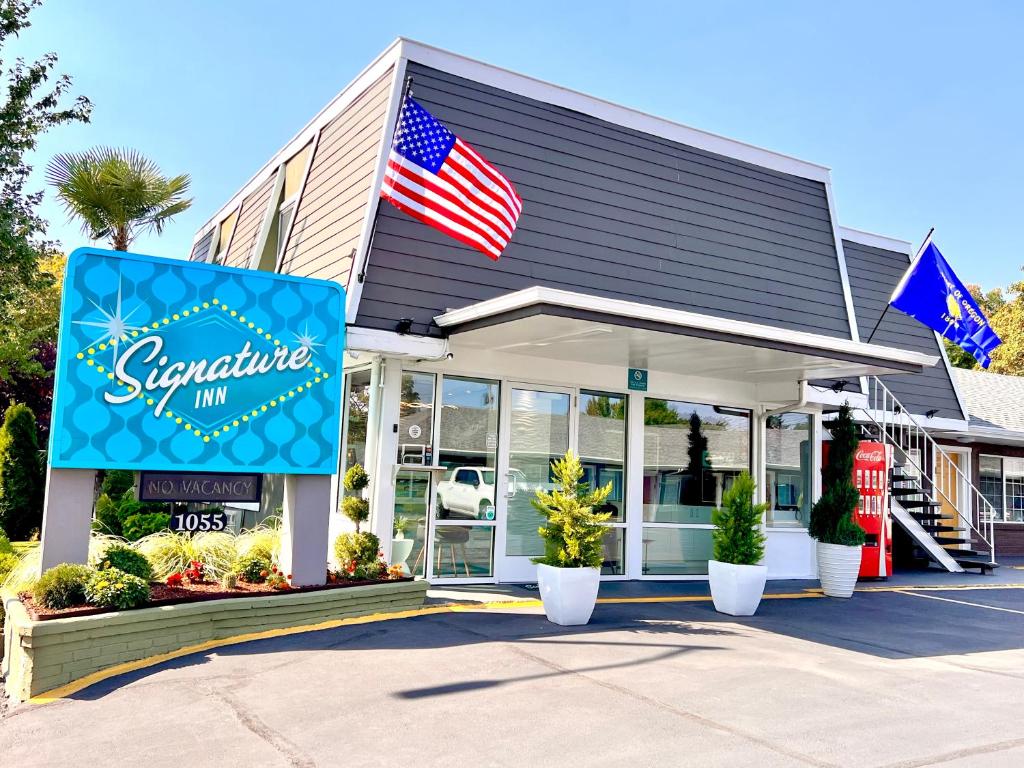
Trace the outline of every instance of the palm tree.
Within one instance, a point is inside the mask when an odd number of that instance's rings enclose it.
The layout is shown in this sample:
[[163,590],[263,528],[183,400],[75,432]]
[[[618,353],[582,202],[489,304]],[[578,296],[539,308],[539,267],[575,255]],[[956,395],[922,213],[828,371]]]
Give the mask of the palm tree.
[[82,219],[83,229],[92,239],[109,237],[113,249],[125,251],[139,232],[154,229],[159,235],[171,218],[189,208],[193,198],[186,198],[191,179],[186,173],[169,179],[162,175],[158,166],[134,150],[99,147],[80,153],[64,153],[56,155],[47,166],[47,181],[56,187],[58,196],[71,216]]

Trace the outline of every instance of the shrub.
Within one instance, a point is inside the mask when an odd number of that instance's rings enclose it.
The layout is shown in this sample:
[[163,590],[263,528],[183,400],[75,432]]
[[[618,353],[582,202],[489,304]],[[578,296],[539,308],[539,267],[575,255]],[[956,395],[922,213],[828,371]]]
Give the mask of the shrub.
[[44,469],[40,458],[35,413],[24,404],[12,404],[6,411],[0,433],[0,527],[16,540],[23,540],[28,538],[32,530],[41,527],[44,492]]
[[170,522],[170,515],[163,513],[143,513],[132,515],[125,519],[122,528],[124,537],[130,541],[135,541],[152,533],[168,529]]
[[12,552],[0,552],[0,587],[2,587],[10,575],[15,569],[20,561],[20,557]]
[[113,545],[107,549],[98,565],[99,570],[116,569],[135,576],[142,579],[148,583],[153,578],[152,566],[143,554],[127,546],[121,545]]
[[134,471],[130,470],[105,470],[101,484],[101,493],[105,494],[112,498],[118,498],[123,496],[127,491],[134,491],[135,483],[135,478]]
[[538,530],[545,543],[545,554],[532,562],[558,567],[600,567],[605,559],[602,541],[609,529],[602,524],[610,518],[610,513],[596,513],[592,511],[604,503],[612,489],[612,483],[592,491],[582,480],[583,469],[577,456],[570,451],[561,459],[552,463],[552,470],[559,487],[551,491],[537,489],[533,505],[548,521]]
[[85,565],[64,563],[51,568],[41,575],[33,587],[32,595],[35,602],[49,609],[63,609],[86,602],[85,588],[87,584],[96,571]]
[[722,508],[713,510],[711,520],[716,527],[712,533],[714,545],[714,559],[719,562],[742,565],[756,565],[763,559],[766,538],[761,529],[762,516],[769,504],[753,504],[755,484],[749,473],[744,471],[723,494]]
[[350,578],[363,579],[379,578],[387,568],[380,558],[380,543],[378,537],[371,533],[363,532],[350,532],[341,534],[335,539],[334,549],[336,558],[341,569],[341,574]]
[[6,534],[2,528],[0,528],[0,554],[9,554],[14,553],[14,549],[9,540]]
[[250,553],[239,558],[233,566],[233,570],[241,580],[254,584],[263,583],[270,572],[272,565],[269,558],[265,558],[260,554],[254,553]]
[[149,601],[149,586],[147,582],[138,577],[115,568],[110,568],[92,574],[85,586],[85,596],[90,604],[122,610],[138,607]]
[[108,494],[101,494],[96,501],[92,529],[97,532],[117,536],[121,534],[121,526],[118,514],[118,506]]
[[360,464],[355,464],[344,474],[343,485],[347,493],[342,501],[342,513],[355,524],[356,534],[360,531],[360,524],[369,518],[369,502],[362,497],[362,493],[369,483],[369,477]]
[[809,523],[809,535],[822,543],[850,546],[864,545],[865,531],[853,520],[852,514],[859,502],[859,492],[853,482],[853,467],[855,454],[859,444],[858,428],[853,421],[848,403],[843,403],[835,420],[826,425],[832,436],[827,464],[822,468],[822,494],[812,508]]

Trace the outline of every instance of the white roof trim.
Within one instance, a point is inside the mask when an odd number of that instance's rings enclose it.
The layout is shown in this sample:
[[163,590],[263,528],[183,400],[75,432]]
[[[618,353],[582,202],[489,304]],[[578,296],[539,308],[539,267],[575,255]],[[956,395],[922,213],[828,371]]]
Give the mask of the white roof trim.
[[670,309],[616,299],[605,298],[557,289],[535,286],[447,312],[434,318],[439,327],[447,328],[539,304],[547,304],[632,318],[747,337],[760,340],[773,340],[822,350],[876,358],[883,361],[929,367],[938,363],[939,357],[915,352],[810,333],[785,329],[680,310]]
[[348,84],[262,167],[246,183],[236,194],[199,228],[199,233],[219,220],[262,182],[273,169],[308,143],[316,132],[339,114],[363,91],[402,58],[524,96],[584,113],[618,125],[788,174],[823,182],[831,178],[829,167],[692,127],[496,66],[406,38],[398,38]]
[[913,246],[911,242],[840,225],[838,229],[841,238],[864,245],[900,253],[905,253],[913,257]]

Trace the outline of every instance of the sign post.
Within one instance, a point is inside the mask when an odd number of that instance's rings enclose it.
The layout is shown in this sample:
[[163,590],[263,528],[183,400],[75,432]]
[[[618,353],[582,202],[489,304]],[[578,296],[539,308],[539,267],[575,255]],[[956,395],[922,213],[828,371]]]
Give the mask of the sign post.
[[[282,552],[297,585],[324,583],[330,498],[330,476],[337,471],[345,305],[343,288],[332,282],[82,247],[70,255],[64,280],[42,542],[42,566],[86,561],[95,469],[121,469],[219,473],[286,474],[285,537],[291,550]],[[327,493],[301,491],[289,494],[286,488],[328,488]]]

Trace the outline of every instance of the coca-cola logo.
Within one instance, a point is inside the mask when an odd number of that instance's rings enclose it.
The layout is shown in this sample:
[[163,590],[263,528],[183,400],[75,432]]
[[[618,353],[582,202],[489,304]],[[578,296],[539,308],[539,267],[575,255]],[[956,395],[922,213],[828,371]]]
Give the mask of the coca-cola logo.
[[881,462],[883,459],[883,451],[880,447],[875,449],[859,449],[856,454],[856,460],[864,462]]

